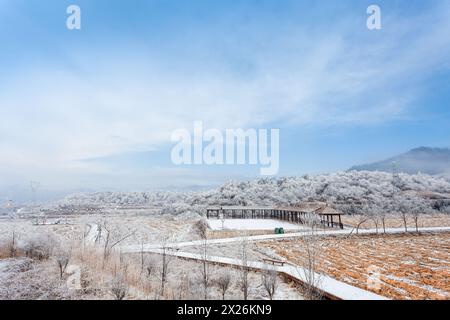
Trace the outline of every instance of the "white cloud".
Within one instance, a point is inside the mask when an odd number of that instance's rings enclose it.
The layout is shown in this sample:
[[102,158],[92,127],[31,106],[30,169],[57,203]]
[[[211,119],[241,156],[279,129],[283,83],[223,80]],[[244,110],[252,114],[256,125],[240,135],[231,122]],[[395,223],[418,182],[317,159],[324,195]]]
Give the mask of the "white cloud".
[[108,174],[108,168],[93,164],[81,164],[78,160],[128,152],[154,149],[169,143],[172,130],[183,127],[191,128],[193,120],[202,120],[208,127],[225,128],[266,126],[273,122],[300,125],[318,125],[380,122],[406,116],[420,89],[421,81],[448,62],[450,51],[450,14],[449,6],[442,6],[435,10],[415,18],[387,17],[383,29],[378,35],[364,29],[355,31],[348,22],[325,34],[316,30],[294,29],[270,43],[259,43],[268,39],[259,39],[252,43],[227,42],[228,50],[242,53],[243,65],[225,57],[205,59],[204,63],[190,65],[189,57],[178,56],[189,67],[184,70],[168,58],[163,64],[150,53],[138,54],[135,47],[125,48],[112,54],[110,48],[102,50],[80,49],[76,52],[66,52],[75,67],[64,67],[57,62],[11,75],[9,84],[1,89],[0,148],[5,151],[0,161],[1,171],[19,172],[23,175],[39,170],[45,173],[64,176],[67,172]]

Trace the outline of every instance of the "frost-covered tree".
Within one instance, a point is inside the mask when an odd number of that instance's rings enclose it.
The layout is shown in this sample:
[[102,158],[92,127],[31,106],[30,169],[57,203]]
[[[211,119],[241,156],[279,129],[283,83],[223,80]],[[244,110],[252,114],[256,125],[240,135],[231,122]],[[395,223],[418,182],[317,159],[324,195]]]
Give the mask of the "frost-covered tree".
[[223,271],[216,280],[215,282],[220,291],[222,296],[222,300],[225,300],[225,297],[226,293],[230,287],[231,283],[231,273],[228,271]]
[[208,224],[203,220],[199,220],[194,226],[197,232],[202,240],[202,244],[200,249],[201,251],[201,265],[199,275],[199,279],[201,284],[203,288],[204,298],[206,301],[208,298],[208,291],[212,281],[211,274],[211,266],[209,260],[209,251],[207,239],[208,233],[207,234]]
[[160,297],[164,297],[166,285],[168,281],[168,277],[170,272],[170,270],[169,266],[172,260],[172,258],[169,254],[168,252],[169,248],[168,247],[168,243],[169,237],[165,237],[161,248],[161,256],[159,272],[158,273],[161,285],[160,286]]
[[431,210],[429,206],[422,199],[416,198],[410,198],[406,200],[406,204],[408,208],[408,211],[412,218],[414,222],[416,232],[419,232],[419,220],[421,216],[421,215],[429,213]]
[[300,249],[301,265],[297,270],[300,276],[304,281],[304,290],[303,292],[306,299],[310,300],[319,299],[321,295],[317,289],[319,286],[322,278],[318,272],[320,258],[322,250],[320,238],[318,232],[318,228],[320,225],[320,221],[317,215],[313,214],[307,214],[304,218],[305,225],[309,228],[304,237],[298,237],[297,239],[298,245],[296,246]]
[[62,279],[69,263],[70,259],[71,256],[69,251],[65,250],[61,250],[56,254],[55,259],[58,267],[60,278]]
[[127,295],[129,291],[129,287],[127,283],[122,275],[118,275],[112,279],[110,283],[110,291],[113,296],[116,300],[123,300]]
[[97,242],[102,242],[103,248],[103,265],[109,258],[115,247],[127,239],[133,236],[136,232],[136,230],[125,229],[121,228],[117,225],[113,225],[109,224],[106,220],[104,220],[98,223],[98,235]]
[[[364,204],[376,205],[379,209],[384,209],[384,204],[392,199],[393,189],[392,174],[383,172],[349,171],[315,175],[307,175],[298,177],[268,178],[244,182],[228,182],[218,188],[205,191],[189,192],[133,192],[129,193],[119,192],[88,193],[69,196],[57,204],[66,206],[98,208],[107,207],[133,206],[137,207],[146,206],[161,208],[161,213],[177,215],[188,212],[204,213],[206,207],[211,206],[244,205],[271,206],[275,205],[288,206],[307,201],[324,201],[332,203],[346,214],[361,214]],[[424,194],[445,198],[450,192],[450,182],[442,178],[421,174],[415,175],[399,174],[400,185],[395,185],[396,197],[402,197],[406,194],[412,198],[423,199],[431,207],[432,203],[424,198]]]
[[249,265],[248,252],[249,248],[248,247],[249,245],[247,237],[243,237],[240,246],[240,258],[241,262],[240,271],[240,287],[242,291],[243,295],[243,300],[248,300],[249,282]]
[[262,272],[261,278],[261,282],[263,287],[268,295],[270,300],[273,300],[273,298],[278,287],[278,276],[276,271],[272,269],[267,269]]

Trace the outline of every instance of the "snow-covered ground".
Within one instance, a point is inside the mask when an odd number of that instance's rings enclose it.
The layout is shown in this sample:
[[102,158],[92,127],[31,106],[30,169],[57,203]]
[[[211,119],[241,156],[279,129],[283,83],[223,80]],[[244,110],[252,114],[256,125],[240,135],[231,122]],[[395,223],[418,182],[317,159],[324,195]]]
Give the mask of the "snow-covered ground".
[[2,280],[6,275],[6,274],[5,270],[8,265],[9,261],[7,260],[0,260],[0,281],[2,281]]
[[283,228],[286,230],[292,230],[297,231],[302,230],[305,228],[300,225],[278,220],[272,219],[227,219],[223,221],[223,227],[222,224],[222,220],[216,219],[211,219],[207,221],[209,225],[212,230],[273,230],[276,228]]
[[[347,284],[323,274],[316,274],[315,278],[320,280],[318,286],[323,292],[342,300],[388,300],[388,298],[373,293]],[[278,273],[287,275],[302,282],[307,282],[306,274],[309,272],[298,266],[293,265],[275,266],[270,266],[263,262],[252,261],[248,261],[245,266],[257,270],[266,270],[271,269],[277,271]],[[230,258],[214,256],[208,256],[206,260],[224,265],[237,266],[242,267],[242,260]],[[203,255],[179,251],[177,252],[166,252],[167,255],[195,260],[200,260],[204,259]],[[163,251],[155,248],[152,252],[161,254]]]
[[[33,219],[0,219],[0,240],[10,241],[13,231],[17,236],[20,245],[39,235],[53,235],[63,244],[78,246],[83,241],[84,248],[88,248],[87,244],[95,242],[97,226],[106,223],[113,236],[117,238],[134,231],[134,234],[116,246],[116,251],[134,259],[129,266],[135,266],[141,263],[140,256],[132,253],[148,252],[147,256],[152,256],[164,244],[174,256],[178,253],[198,256],[205,242],[198,236],[197,226],[200,216],[146,215],[133,215],[122,213],[111,215],[73,215],[68,217],[70,225],[33,225]],[[269,232],[236,232],[237,236],[227,238],[229,232],[222,232],[227,236],[221,239],[211,238],[207,240],[209,256],[235,260],[239,258],[239,251],[245,240],[249,247],[248,260],[258,262],[258,266],[263,266],[263,258],[284,260],[282,256],[277,256],[274,250],[257,247],[256,243],[267,241],[286,240],[304,237],[308,233],[302,226],[283,221],[266,219],[231,220],[225,220],[225,228],[239,230],[265,230]],[[65,293],[61,286],[65,285],[60,281],[55,261],[51,260],[32,264],[33,269],[12,273],[4,261],[0,261],[0,301],[3,287],[3,297],[15,297],[38,298],[43,297],[72,298],[71,293]],[[189,262],[175,257],[173,267],[179,269],[179,277],[174,270],[172,288],[176,288],[185,278],[192,282],[189,287],[198,286],[197,279],[201,264],[190,256]],[[108,272],[97,272],[94,265],[86,265],[90,288],[96,292],[97,288],[103,288],[95,298],[110,298],[108,286]],[[356,235],[356,230],[348,229],[329,229],[318,232],[323,236],[345,236],[351,234]],[[255,299],[267,298],[260,291],[261,273],[255,272],[252,282],[256,291],[251,296]],[[279,292],[281,298],[285,293],[288,297],[297,299],[302,297],[294,288],[285,282]],[[330,280],[324,284],[331,286],[326,290],[339,291],[339,296],[347,298],[353,290],[342,292],[342,286]],[[430,232],[450,232],[450,226],[439,228],[420,228],[421,233]],[[36,281],[50,284],[38,292],[33,291],[29,286],[35,286]],[[222,230],[222,220],[209,220],[212,229]],[[11,295],[10,289],[18,280],[24,289]],[[376,235],[376,229],[359,230],[359,236]],[[404,234],[403,228],[386,228],[388,234]],[[273,235],[273,229],[281,227],[290,232],[282,235]],[[230,294],[229,298],[240,298],[240,291],[237,286]],[[138,294],[132,293],[135,298],[147,298],[144,293]],[[192,295],[186,298],[201,298],[201,293]],[[231,267],[222,267],[219,271],[227,271]],[[35,276],[46,271],[45,277]],[[218,292],[212,291],[211,297],[215,296]],[[279,270],[285,273],[292,270]],[[215,232],[220,236],[222,231]],[[159,258],[155,254],[155,262]],[[157,282],[155,274],[153,281]],[[343,279],[335,279],[344,282]],[[411,237],[416,235],[412,232]]]
[[[303,237],[308,234],[304,232],[295,232],[297,233],[275,234],[268,234],[252,236],[242,236],[230,238],[214,239],[208,240],[206,241],[207,245],[219,245],[232,243],[253,242],[272,240],[294,239],[295,238]],[[150,243],[143,246],[137,244],[120,246],[123,252],[139,252],[143,249],[145,251],[163,247],[162,243]],[[343,235],[349,236],[352,234],[356,234],[352,229],[344,229],[342,230],[338,229],[323,230],[317,234],[321,236],[334,236]],[[204,244],[204,240],[196,240],[194,241],[179,242],[169,243],[164,243],[165,247],[178,248],[176,249],[192,246],[200,246]],[[429,233],[450,232],[450,227],[446,227],[436,228],[433,227],[429,228],[421,228],[420,233]],[[358,235],[375,235],[382,234],[374,229],[364,229],[359,231]],[[386,228],[386,234],[404,234],[404,229],[402,228]]]

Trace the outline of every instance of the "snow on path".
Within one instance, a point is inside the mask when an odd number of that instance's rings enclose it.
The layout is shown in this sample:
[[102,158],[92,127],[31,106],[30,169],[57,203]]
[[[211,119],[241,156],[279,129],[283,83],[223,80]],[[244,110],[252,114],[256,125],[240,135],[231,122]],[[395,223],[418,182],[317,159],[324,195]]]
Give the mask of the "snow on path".
[[[319,290],[328,294],[338,299],[345,300],[389,300],[388,298],[376,294],[347,284],[322,274],[316,274],[316,278],[320,279],[318,286]],[[293,265],[277,266],[273,266],[262,262],[248,261],[247,264],[248,268],[260,270],[266,270],[270,268],[282,274],[285,274],[302,282],[305,282],[305,278],[306,270],[298,266]],[[213,256],[208,256],[207,261],[233,266],[243,267],[242,260],[230,258]],[[196,260],[203,260],[203,256],[199,254],[177,251],[167,251],[167,249],[165,254],[181,258]],[[162,254],[164,250],[158,249],[148,250],[153,253]]]
[[[257,241],[276,240],[302,237],[309,234],[301,231],[300,233],[291,233],[276,235],[277,234],[252,236],[244,237],[239,237],[207,240],[207,245],[224,244],[247,241],[251,241],[252,242]],[[198,240],[196,241],[191,241],[165,244],[167,248],[180,248],[192,246],[204,245],[204,240]],[[343,229],[345,230],[327,230],[316,233],[321,236],[344,235],[349,235],[351,231]],[[418,231],[422,233],[435,232],[450,232],[450,227],[429,227],[427,228],[422,228]],[[401,234],[405,232],[403,228],[386,228],[386,234]],[[122,246],[122,251],[130,251],[141,250],[141,245],[129,245],[125,246]],[[358,235],[368,235],[377,234],[376,229],[360,229]],[[144,251],[160,248],[164,245],[162,244],[146,244],[144,247]],[[352,233],[356,236],[355,232]],[[382,234],[379,231],[378,234]]]
[[283,228],[286,230],[300,231],[307,228],[301,225],[292,223],[290,222],[273,219],[225,219],[223,222],[223,229],[222,226],[222,220],[218,219],[211,219],[207,221],[209,225],[212,230],[273,230],[276,228]]

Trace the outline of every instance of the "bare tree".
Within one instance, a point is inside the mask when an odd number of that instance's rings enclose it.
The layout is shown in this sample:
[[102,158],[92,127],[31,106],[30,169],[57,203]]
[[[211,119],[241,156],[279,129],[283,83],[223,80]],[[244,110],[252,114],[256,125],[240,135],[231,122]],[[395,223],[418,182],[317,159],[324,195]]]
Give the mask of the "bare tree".
[[216,280],[216,284],[217,286],[220,290],[222,296],[222,300],[225,300],[225,296],[231,284],[231,273],[227,271],[223,271]]
[[86,240],[90,232],[90,230],[92,227],[91,225],[85,224],[81,235],[82,239],[81,256],[81,261],[84,261],[84,257],[86,246]]
[[308,230],[304,237],[299,237],[299,245],[301,252],[302,265],[298,269],[300,276],[303,280],[304,284],[304,294],[306,299],[312,300],[320,298],[320,294],[317,288],[319,287],[321,280],[320,274],[318,272],[318,267],[321,251],[321,246],[317,228],[320,224],[319,217],[314,213],[309,213],[304,216],[304,224],[308,226]]
[[385,233],[385,212],[383,206],[379,203],[375,201],[369,205],[368,210],[369,215],[370,219],[374,224],[376,229],[376,234],[378,234],[379,230],[379,228],[380,222],[383,226],[383,230]]
[[169,266],[171,261],[171,257],[168,253],[169,248],[168,248],[167,244],[168,238],[166,237],[163,242],[163,244],[161,250],[161,264],[159,272],[160,282],[161,280],[160,292],[160,296],[164,298],[165,289],[168,278],[168,275],[170,271]]
[[177,297],[175,297],[179,300],[187,299],[188,295],[190,291],[190,285],[191,281],[190,277],[188,273],[190,271],[185,271],[181,277],[179,284],[176,289],[177,289]]
[[384,207],[378,214],[380,220],[382,225],[384,235],[385,233],[386,235],[386,213],[384,209]]
[[159,274],[158,272],[159,256],[158,256],[150,255],[152,256],[148,256],[144,257],[144,263],[145,273],[144,278],[147,282],[146,284],[150,292],[152,290],[155,295],[155,299],[156,299],[159,292],[158,290],[153,290],[154,288],[155,282],[154,282]]
[[248,300],[249,279],[248,252],[248,240],[246,236],[242,238],[242,239],[240,251],[241,258],[240,275],[240,286],[243,294],[243,298],[244,300]]
[[206,301],[208,298],[208,290],[211,284],[211,266],[208,260],[209,259],[207,241],[205,238],[204,243],[201,255],[202,256],[200,274],[202,286],[203,286],[204,298]]
[[154,272],[155,272],[157,263],[154,258],[147,258],[146,260],[145,258],[145,263],[146,267],[145,267],[147,272],[147,276],[149,277],[153,276]]
[[419,220],[421,213],[418,211],[412,211],[411,214],[415,225],[415,229],[418,234],[419,231]]
[[126,259],[126,255],[121,251],[119,251],[119,263],[118,267],[116,266],[115,265],[115,270],[117,269],[124,274],[126,274],[129,266],[129,261],[130,260]]
[[378,208],[379,206],[380,210],[378,214],[380,218],[382,225],[383,229],[383,233],[386,234],[386,223],[388,216],[388,214],[395,214],[397,209],[396,206],[396,199],[397,198],[393,197],[391,198],[385,199],[385,201],[380,200],[378,203]]
[[123,300],[127,295],[129,291],[129,289],[128,285],[124,279],[123,276],[119,275],[115,277],[114,277],[110,285],[110,290],[112,294],[116,300]]
[[363,214],[361,214],[357,216],[357,219],[355,228],[356,230],[356,234],[359,234],[359,230],[363,224],[369,220],[367,216]]
[[262,285],[269,296],[270,300],[273,300],[273,298],[277,289],[278,285],[278,276],[276,271],[272,269],[269,269],[262,272]]
[[60,251],[56,256],[56,260],[61,280],[66,270],[70,260],[71,254],[68,252]]
[[141,274],[142,274],[144,270],[145,262],[144,247],[145,243],[148,239],[147,237],[143,235],[141,238],[140,256],[141,264]]
[[427,206],[424,202],[424,201],[416,199],[410,199],[409,204],[410,209],[410,213],[414,222],[416,232],[419,232],[419,220],[421,216],[422,215],[430,212],[431,208]]
[[207,221],[203,220],[205,219],[200,219],[202,220],[198,220],[193,226],[194,228],[194,232],[202,239],[206,239],[208,236],[208,229],[209,227]]
[[102,232],[106,234],[102,237],[104,238],[103,251],[103,263],[108,260],[114,248],[119,244],[134,235],[136,231],[131,230],[127,230],[125,233],[118,229],[119,228],[114,228],[110,227],[106,221],[102,221],[104,222],[99,226],[99,237],[101,238]]
[[200,278],[200,282],[203,288],[203,296],[206,301],[208,298],[208,289],[211,283],[211,267],[209,262],[208,245],[207,240],[208,232],[207,234],[208,226],[207,222],[203,220],[199,220],[195,225],[195,229],[197,233],[203,241],[201,249],[201,262],[200,275],[199,273]]
[[396,210],[400,217],[403,222],[405,232],[409,231],[408,230],[407,225],[409,207],[405,199],[397,199],[397,203],[394,204]]
[[48,234],[41,234],[33,237],[28,240],[24,247],[25,252],[26,256],[32,259],[42,260],[46,260],[51,257],[53,253],[55,248],[59,245],[56,239],[52,235]]
[[406,233],[408,231],[407,224],[407,216],[408,218],[407,212],[402,210],[400,213],[400,216],[403,222],[404,228]]
[[380,217],[376,214],[375,214],[370,217],[370,218],[374,224],[376,229],[376,234],[378,234],[380,221]]
[[13,230],[9,248],[9,254],[10,258],[15,258],[17,253],[17,242],[18,236],[16,232],[14,231]]

